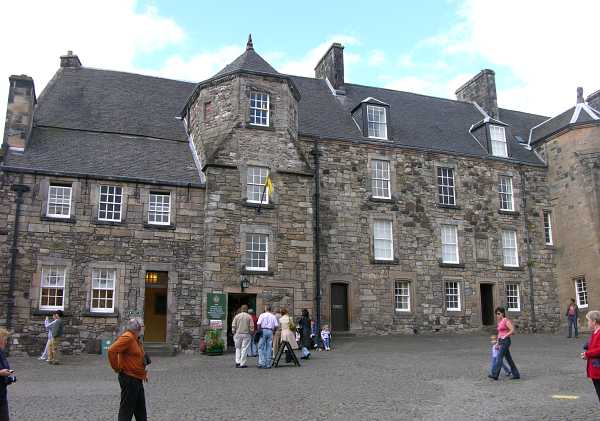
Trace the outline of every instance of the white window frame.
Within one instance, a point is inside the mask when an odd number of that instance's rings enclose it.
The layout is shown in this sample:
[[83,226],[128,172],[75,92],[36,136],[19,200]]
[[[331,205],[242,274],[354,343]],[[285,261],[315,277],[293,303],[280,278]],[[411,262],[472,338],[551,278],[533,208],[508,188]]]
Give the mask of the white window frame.
[[438,167],[437,170],[438,198],[438,203],[443,205],[447,205],[456,206],[456,186],[454,173],[454,169],[449,167]]
[[[39,310],[64,310],[65,306],[64,307],[66,296],[66,267],[61,265],[43,265],[40,283]],[[62,305],[46,305],[42,304],[44,293],[44,289],[56,290],[56,292],[62,291],[62,295],[55,294],[51,296],[56,300],[57,297],[62,297]]]
[[[246,270],[257,271],[268,271],[269,265],[269,238],[268,234],[248,233],[246,236]],[[260,262],[260,254],[264,254],[264,266],[252,266],[252,262],[256,261]],[[261,245],[264,245],[264,250],[261,250]],[[252,258],[255,254],[258,258]]]
[[[269,169],[265,167],[253,166],[248,166],[247,170],[246,185],[247,202],[252,203],[260,203],[264,190],[264,197],[263,204],[269,204],[269,195],[268,188],[265,192],[265,184],[269,174]],[[258,189],[258,199],[253,198],[256,192],[255,189]]]
[[[395,312],[399,312],[404,313],[411,311],[411,293],[410,288],[411,286],[410,281],[400,280],[396,280],[394,284],[394,308]],[[402,306],[405,304],[405,307]]]
[[442,257],[442,263],[456,264],[460,263],[459,249],[458,238],[458,227],[455,225],[442,225],[441,228]]
[[544,228],[544,232],[545,244],[548,245],[553,245],[552,221],[552,212],[544,209],[543,214]]
[[386,160],[377,160],[375,159],[371,161],[372,185],[372,198],[391,199],[390,167],[390,162]]
[[[170,225],[171,217],[171,192],[149,192],[148,211],[148,224],[155,225]],[[164,198],[160,201],[160,203],[156,200],[152,200],[160,197]],[[167,221],[162,220],[164,215],[167,215]],[[165,202],[164,197],[169,199]],[[158,219],[159,215],[161,217],[159,221]]]
[[521,311],[520,300],[520,285],[517,283],[506,283],[506,295],[507,311],[511,312],[516,312]]
[[505,127],[496,125],[490,125],[490,134],[492,153],[493,156],[504,157],[508,157],[507,143],[506,136],[506,132]]
[[[391,220],[377,219],[373,223],[373,255],[375,260],[380,261],[391,261],[394,259],[393,244],[393,225]],[[381,250],[386,253],[382,255]],[[381,247],[382,243],[385,247]]]
[[[90,312],[97,313],[113,313],[115,308],[117,274],[115,269],[96,268],[92,270],[91,294],[90,307]],[[94,307],[94,300],[107,302],[110,299],[112,304],[110,307]],[[102,290],[106,292],[106,297],[94,297],[96,290],[102,295]],[[112,292],[112,297],[108,299],[108,291]],[[109,282],[112,282],[112,286],[109,286]],[[103,282],[106,286],[101,286]],[[95,285],[98,281],[99,285]]]
[[[46,216],[54,218],[62,218],[66,219],[71,217],[72,188],[72,186],[68,186],[57,184],[50,184],[48,189],[47,208]],[[61,207],[63,211],[66,205],[67,208],[67,213],[52,213],[50,210],[51,206],[55,207]],[[68,198],[67,200],[65,193],[68,192]],[[62,193],[59,198],[58,192]]]
[[[508,267],[519,267],[518,243],[516,231],[510,230],[503,230],[501,235],[502,235],[503,264],[503,266]],[[514,262],[508,260],[513,257],[506,253],[514,249]]]
[[498,190],[499,194],[500,206],[500,210],[507,211],[515,211],[514,203],[513,184],[511,176],[500,176],[499,179]]
[[270,98],[269,94],[263,92],[255,91],[250,92],[250,124],[256,126],[269,127],[270,102]]
[[585,277],[581,277],[574,280],[575,285],[576,303],[579,308],[588,308],[589,300],[588,292],[587,287],[587,283]]
[[369,138],[388,140],[387,131],[387,115],[385,107],[372,105],[367,105],[367,133]]
[[[461,288],[460,283],[461,282],[457,281],[448,280],[444,282],[444,304],[447,311],[461,311]],[[450,303],[449,297],[456,297],[456,300],[451,300],[456,302],[456,306],[452,307],[449,307],[449,301]]]
[[[123,189],[121,186],[109,185],[99,185],[98,206],[98,221],[121,222],[123,210]],[[105,212],[105,217],[101,217],[101,212]],[[119,210],[117,212],[114,208],[118,206]],[[113,217],[118,213],[118,218]],[[103,201],[103,196],[107,197]],[[107,217],[112,214],[112,218]],[[102,192],[105,188],[106,192]],[[104,204],[105,209],[102,209]]]

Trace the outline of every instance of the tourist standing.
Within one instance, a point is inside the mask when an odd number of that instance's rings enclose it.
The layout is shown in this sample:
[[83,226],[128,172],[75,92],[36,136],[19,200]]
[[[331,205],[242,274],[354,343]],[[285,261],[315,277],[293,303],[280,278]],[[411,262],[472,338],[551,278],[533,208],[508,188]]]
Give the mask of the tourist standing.
[[47,334],[47,341],[43,352],[39,359],[43,361],[47,361],[48,357],[48,352],[52,338],[52,335],[50,327],[53,322],[50,322],[48,316],[46,316],[44,320],[44,326],[48,333]]
[[496,363],[491,374],[487,376],[497,381],[501,369],[503,360],[506,359],[510,367],[512,377],[511,378],[515,380],[520,378],[520,374],[512,358],[510,351],[511,337],[514,333],[514,325],[506,316],[506,310],[502,307],[497,307],[495,311],[497,322],[499,354],[498,354]]
[[15,381],[14,370],[11,370],[7,359],[4,354],[4,350],[6,346],[9,334],[7,330],[3,328],[0,328],[0,421],[9,421],[9,410],[7,396],[7,386]]
[[273,332],[276,331],[279,324],[277,319],[274,314],[271,313],[272,309],[270,305],[266,305],[265,308],[265,312],[260,315],[257,322],[258,329],[261,331],[261,336],[259,342],[259,349],[258,368],[271,368],[272,360]]
[[239,313],[234,318],[232,322],[232,329],[235,347],[235,356],[236,368],[245,368],[247,367],[246,363],[247,355],[250,344],[252,341],[252,334],[254,331],[254,323],[251,316],[248,313],[248,305],[242,305]]
[[58,310],[53,313],[53,322],[48,324],[50,331],[52,337],[48,344],[48,363],[54,365],[59,364],[60,356],[60,348],[59,350],[60,341],[63,335],[64,330],[63,317],[63,312],[60,310]]
[[[281,340],[281,331],[282,330],[278,329],[274,332],[273,337],[273,355],[276,355],[278,351]],[[279,324],[279,321],[282,316],[282,309],[281,307],[277,307],[274,314]]]
[[144,323],[138,318],[128,320],[125,332],[121,334],[109,348],[108,353],[109,362],[113,370],[118,373],[118,378],[121,390],[121,398],[118,416],[118,421],[130,421],[134,415],[137,421],[147,421],[147,415],[143,382],[148,381],[147,372],[145,366],[144,348],[139,338],[143,333]]
[[589,340],[587,344],[587,350],[581,354],[581,358],[587,360],[587,377],[591,379],[594,385],[597,395],[600,401],[600,311],[593,310],[587,313],[586,318],[588,322],[588,326],[592,332]]
[[257,322],[258,318],[255,313],[253,309],[249,308],[248,313],[251,317],[253,321],[254,328],[251,339],[250,346],[248,353],[248,356],[252,357],[256,357],[258,355],[257,348],[257,342],[255,338],[256,333],[257,329]]
[[308,309],[302,309],[302,316],[298,323],[298,327],[300,335],[300,344],[302,351],[302,355],[301,359],[309,359],[311,354],[310,352],[311,344],[311,321],[309,315]]
[[[282,317],[279,320],[281,333],[280,336],[281,342],[285,341],[289,343],[292,349],[293,350],[298,349],[298,345],[295,339],[295,327],[292,319],[289,315],[287,309],[283,308],[281,310]],[[290,355],[288,350],[286,350],[286,359],[285,359],[288,363],[292,361],[292,356]],[[281,344],[278,346],[282,346]]]
[[568,321],[568,338],[572,338],[572,330],[574,326],[575,339],[578,337],[578,307],[576,304],[575,299],[571,298],[571,301],[566,310],[566,314]]

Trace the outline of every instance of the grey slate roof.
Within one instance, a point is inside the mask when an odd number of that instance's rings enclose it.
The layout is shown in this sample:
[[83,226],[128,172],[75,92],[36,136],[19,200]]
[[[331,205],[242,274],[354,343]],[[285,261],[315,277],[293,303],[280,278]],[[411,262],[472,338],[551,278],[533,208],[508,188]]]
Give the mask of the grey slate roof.
[[266,74],[281,75],[276,70],[251,48],[247,48],[246,51],[231,63],[226,66],[213,77],[213,78],[227,74],[234,73],[240,71],[247,71]]
[[594,110],[584,103],[579,103],[573,107],[554,117],[549,119],[533,128],[530,133],[530,143],[533,144],[537,143],[566,128],[571,125],[586,124],[595,122],[600,124],[600,119],[598,111]]

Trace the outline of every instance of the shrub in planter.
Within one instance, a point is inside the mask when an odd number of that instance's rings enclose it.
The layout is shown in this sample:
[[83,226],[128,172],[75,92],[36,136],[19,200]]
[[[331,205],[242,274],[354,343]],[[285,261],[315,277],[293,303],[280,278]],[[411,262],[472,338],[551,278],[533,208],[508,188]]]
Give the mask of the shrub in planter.
[[206,353],[210,355],[218,355],[223,353],[224,349],[224,342],[221,336],[221,329],[210,329],[206,331],[205,337],[206,349]]

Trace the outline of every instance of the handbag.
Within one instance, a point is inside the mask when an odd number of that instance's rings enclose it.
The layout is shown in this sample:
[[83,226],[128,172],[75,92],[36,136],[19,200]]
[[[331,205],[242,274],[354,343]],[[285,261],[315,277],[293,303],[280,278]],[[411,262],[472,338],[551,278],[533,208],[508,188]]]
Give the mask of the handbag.
[[292,319],[290,317],[289,322],[289,330],[293,332],[297,329],[296,325]]

